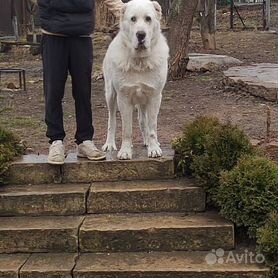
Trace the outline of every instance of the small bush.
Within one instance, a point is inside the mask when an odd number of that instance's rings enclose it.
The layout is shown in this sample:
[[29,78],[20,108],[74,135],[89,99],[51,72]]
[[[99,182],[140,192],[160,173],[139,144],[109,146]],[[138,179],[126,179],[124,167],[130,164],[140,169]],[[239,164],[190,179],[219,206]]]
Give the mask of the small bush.
[[216,203],[216,197],[219,185],[219,180],[221,172],[225,170],[230,170],[234,167],[241,156],[247,154],[253,153],[253,149],[248,137],[236,126],[228,123],[216,127],[206,139],[205,146],[205,152],[198,156],[193,157],[191,168],[194,175],[204,187],[207,191],[209,203]]
[[246,156],[239,161],[235,168],[228,172],[222,173],[217,196],[217,203],[221,208],[221,214],[235,223],[240,227],[244,227],[248,229],[248,233],[250,237],[255,237],[257,229],[264,225],[268,214],[273,211],[278,211],[278,168],[275,163],[263,157],[257,156]]
[[0,184],[4,183],[4,175],[9,166],[9,162],[13,160],[13,158],[23,153],[24,152],[24,148],[14,136],[10,133],[6,131],[2,128],[0,126]]
[[272,269],[272,277],[278,277],[278,211],[271,213],[266,223],[263,227],[258,230],[257,238],[258,248],[259,251],[264,254],[267,262],[271,267]]
[[[247,136],[237,127],[229,123],[223,125],[215,118],[200,117],[190,124],[185,127],[182,136],[173,142],[173,146],[179,159],[178,168],[184,174],[189,174],[197,178],[205,188],[207,193],[208,202],[219,207],[222,215],[233,222],[239,227],[243,229],[247,229],[249,237],[253,238],[258,237],[259,250],[265,254],[268,262],[272,267],[273,278],[278,278],[278,167],[275,163],[260,155],[259,151],[253,148]],[[277,211],[271,215],[266,223],[267,216],[273,211]]]
[[199,117],[195,120],[189,124],[184,127],[182,137],[178,138],[173,142],[172,146],[178,156],[179,160],[178,165],[178,170],[184,174],[191,175],[192,173],[191,165],[194,157],[201,155],[205,152],[205,147],[208,137],[212,135],[216,127],[221,126],[220,122],[215,118],[203,117]]

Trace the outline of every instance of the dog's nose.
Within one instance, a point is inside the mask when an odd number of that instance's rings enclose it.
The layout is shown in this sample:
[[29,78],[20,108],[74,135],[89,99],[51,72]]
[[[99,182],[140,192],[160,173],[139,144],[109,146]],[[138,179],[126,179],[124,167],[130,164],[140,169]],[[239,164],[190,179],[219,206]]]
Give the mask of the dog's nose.
[[137,38],[140,43],[143,42],[146,36],[146,33],[143,31],[138,31],[136,34]]

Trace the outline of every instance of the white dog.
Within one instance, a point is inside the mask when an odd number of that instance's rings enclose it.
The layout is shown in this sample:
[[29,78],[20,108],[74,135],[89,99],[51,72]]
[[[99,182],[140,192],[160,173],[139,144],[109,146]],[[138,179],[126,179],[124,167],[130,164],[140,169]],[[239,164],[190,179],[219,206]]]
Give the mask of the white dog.
[[143,135],[144,143],[148,149],[148,156],[153,158],[162,156],[162,152],[157,137],[157,121],[161,103],[162,95],[162,91],[165,85],[167,77],[169,49],[165,37],[161,34],[160,21],[162,14],[161,8],[158,2],[147,0],[133,0],[124,5],[121,16],[120,27],[120,31],[110,45],[105,57],[103,67],[105,82],[106,99],[109,111],[108,131],[106,143],[103,147],[103,151],[109,151],[116,150],[115,138],[116,124],[116,117],[117,103],[120,111],[122,122],[122,143],[120,151],[118,153],[118,158],[123,160],[132,159],[132,124],[134,105],[138,110],[138,115],[140,127]]

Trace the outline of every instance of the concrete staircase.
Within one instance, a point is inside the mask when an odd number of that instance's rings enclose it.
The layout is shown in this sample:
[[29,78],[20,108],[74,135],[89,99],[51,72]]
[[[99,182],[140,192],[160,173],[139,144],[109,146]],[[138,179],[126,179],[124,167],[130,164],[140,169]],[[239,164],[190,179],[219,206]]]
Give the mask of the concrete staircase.
[[165,156],[160,159],[147,159],[144,151],[138,149],[133,161],[117,161],[113,154],[104,162],[92,162],[77,159],[74,154],[69,155],[65,166],[55,167],[47,165],[45,156],[26,156],[20,161],[13,164],[10,170],[10,185],[0,188],[0,278],[147,278],[260,278],[267,277],[268,269],[262,265],[226,262],[213,262],[212,249],[221,248],[227,252],[232,249],[234,254],[244,254],[244,250],[235,249],[234,226],[214,212],[205,210],[205,192],[191,180],[175,178],[173,154],[171,150],[165,152]]

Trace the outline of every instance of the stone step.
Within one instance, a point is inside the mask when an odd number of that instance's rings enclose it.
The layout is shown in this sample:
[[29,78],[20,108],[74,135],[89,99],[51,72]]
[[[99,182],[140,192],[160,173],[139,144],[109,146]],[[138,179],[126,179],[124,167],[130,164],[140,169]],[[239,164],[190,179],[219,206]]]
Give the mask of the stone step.
[[55,253],[49,254],[32,254],[27,260],[19,272],[19,278],[71,278],[73,269],[75,265],[75,263],[78,258],[78,254],[74,253],[71,254],[67,253],[63,253],[59,254]]
[[119,161],[116,157],[116,152],[107,154],[107,159],[104,161],[93,162],[86,159],[78,159],[75,154],[72,153],[67,156],[65,164],[62,166],[54,166],[47,164],[47,155],[27,155],[12,164],[9,170],[8,176],[10,184],[38,184],[61,183],[87,183],[99,181],[137,180],[141,180],[170,178],[174,177],[174,151],[168,148],[163,149],[164,155],[162,158],[154,159],[147,158],[146,150],[142,148],[134,148],[134,156],[132,160],[128,161]]
[[[72,278],[105,278],[109,277],[118,278],[164,278],[168,277],[175,278],[266,278],[269,271],[269,269],[262,264],[244,263],[235,263],[228,259],[228,252],[223,253],[224,263],[215,263],[215,256],[211,256],[209,252],[173,252],[165,253],[160,252],[144,253],[81,254],[81,255],[65,253],[27,254],[0,254],[0,277],[11,278],[43,278],[47,277]],[[246,253],[242,250],[237,250],[232,253],[234,258],[238,253],[239,257]]]
[[0,187],[0,216],[27,216],[68,215],[82,215],[86,213],[120,213],[159,212],[199,212],[205,210],[205,192],[201,187],[197,187],[192,180],[185,179],[172,179],[168,180],[136,181],[104,182],[96,182],[91,185],[87,184],[57,184],[35,185],[9,185]]
[[[269,269],[262,264],[243,264],[237,263],[227,260],[227,251],[225,255],[224,263],[208,264],[215,262],[214,257],[210,258],[210,252],[199,252],[176,252],[162,253],[158,252],[150,253],[135,253],[101,254],[82,254],[78,261],[73,273],[73,278],[107,278],[105,277],[122,278],[171,278],[264,278],[268,277]],[[233,254],[245,254],[243,251],[237,252],[234,251]]]
[[144,181],[109,182],[101,183],[93,183],[90,189],[88,200],[88,213],[128,213],[151,212],[200,212],[205,210],[205,192],[201,187],[197,187],[192,180],[185,179],[179,179],[175,180],[166,180]]
[[25,216],[32,215],[36,216],[51,215],[81,215],[86,213],[86,208],[87,194],[89,190],[89,184],[54,184],[50,185],[33,185],[13,186],[9,185],[0,187],[0,216]]
[[78,232],[84,218],[85,217],[77,216],[49,217],[0,217],[0,253],[47,252],[78,252]]
[[80,230],[79,239],[79,247],[81,252],[129,252],[152,251],[174,251],[197,250],[209,250],[213,248],[224,248],[228,250],[234,248],[234,228],[233,224],[225,220],[214,212],[210,213],[191,214],[171,213],[138,214],[94,215],[86,217]]
[[147,214],[122,214],[106,215],[108,214],[85,216],[60,216],[28,217],[0,217],[0,253],[19,253],[60,252],[108,252],[119,252],[158,251],[209,250],[213,248],[219,248],[232,249],[234,245],[234,234],[233,225],[214,213],[209,213],[191,214],[187,215],[179,213],[151,213]]
[[76,259],[78,258],[77,254],[73,253],[38,253],[34,254],[0,254],[0,278],[56,278],[71,278]]

